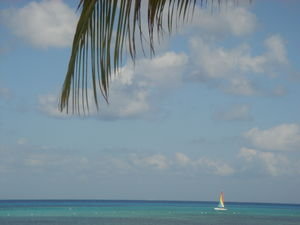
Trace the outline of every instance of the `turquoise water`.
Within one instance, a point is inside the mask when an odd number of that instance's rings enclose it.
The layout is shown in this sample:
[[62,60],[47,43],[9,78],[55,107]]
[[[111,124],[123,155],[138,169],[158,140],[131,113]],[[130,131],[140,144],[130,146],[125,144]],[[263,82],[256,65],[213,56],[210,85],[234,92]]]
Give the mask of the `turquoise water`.
[[284,204],[226,203],[228,210],[224,212],[214,211],[213,208],[218,204],[215,202],[195,202],[141,201],[92,201],[88,200],[80,201],[79,200],[73,201],[54,200],[48,201],[41,200],[37,201],[0,201],[0,225],[51,225],[115,225],[266,225],[270,224],[275,225],[300,225],[300,205]]

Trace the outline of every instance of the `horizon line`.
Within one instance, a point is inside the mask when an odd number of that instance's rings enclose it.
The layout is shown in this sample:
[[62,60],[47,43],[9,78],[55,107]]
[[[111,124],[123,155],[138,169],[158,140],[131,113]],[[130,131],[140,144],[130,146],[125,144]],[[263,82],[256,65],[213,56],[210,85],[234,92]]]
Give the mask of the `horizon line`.
[[[0,202],[7,201],[113,201],[118,202],[116,201],[125,202],[179,202],[204,203],[202,202],[210,203],[214,203],[218,202],[218,200],[214,201],[204,200],[157,200],[151,199],[153,200],[147,199],[95,199],[97,198],[93,199],[86,198],[88,199],[80,198],[75,199],[67,198],[49,198],[41,199],[43,198],[27,199],[28,198],[20,199],[11,198],[9,199],[0,199]],[[273,205],[271,204],[291,205],[300,205],[300,203],[280,202],[253,202],[233,201],[225,201],[226,205],[229,204],[256,204],[268,204]]]

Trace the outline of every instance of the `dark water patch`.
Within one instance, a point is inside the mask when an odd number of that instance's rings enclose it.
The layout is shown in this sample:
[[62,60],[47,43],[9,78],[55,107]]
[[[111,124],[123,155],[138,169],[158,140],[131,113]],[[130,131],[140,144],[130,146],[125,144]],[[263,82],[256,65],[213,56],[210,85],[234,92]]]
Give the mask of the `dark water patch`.
[[29,218],[26,217],[22,218],[0,218],[0,224],[3,225],[61,225],[197,225],[201,224],[203,223],[196,223],[192,221],[185,220],[171,219],[144,218],[77,218],[63,218],[59,217],[55,218],[54,217],[44,218]]
[[230,217],[226,216],[204,216],[197,218],[190,219],[184,218],[180,219],[180,218],[173,219],[173,218],[110,218],[101,218],[79,217],[74,218],[68,217],[38,217],[30,218],[26,217],[10,218],[0,218],[0,224],[3,225],[221,225],[272,225],[299,225],[300,223],[299,218],[287,217],[276,217],[278,218],[263,216],[256,217],[250,216],[234,216]]

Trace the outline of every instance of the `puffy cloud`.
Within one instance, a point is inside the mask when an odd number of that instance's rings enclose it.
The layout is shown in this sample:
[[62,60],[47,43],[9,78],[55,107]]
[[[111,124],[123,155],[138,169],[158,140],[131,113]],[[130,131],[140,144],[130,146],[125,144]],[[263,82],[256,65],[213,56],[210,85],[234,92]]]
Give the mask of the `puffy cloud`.
[[[92,104],[90,104],[89,115],[97,118],[107,120],[121,119],[142,118],[155,110],[155,106],[152,100],[154,94],[158,94],[162,92],[166,89],[170,89],[176,87],[182,83],[182,72],[187,62],[187,55],[180,53],[169,52],[151,59],[143,59],[137,62],[135,67],[131,64],[126,65],[121,69],[119,74],[113,76],[110,86],[110,105],[100,105],[101,109],[99,113],[97,112],[96,107]],[[63,118],[67,116],[65,113],[60,113],[58,110],[58,102],[57,97],[52,94],[48,95],[39,96],[38,102],[40,111],[50,116],[59,117]],[[93,94],[92,90],[88,90],[89,102],[93,102]]]
[[208,170],[210,174],[211,173],[222,176],[226,176],[231,175],[236,172],[235,171],[231,166],[224,162],[219,160],[212,160],[205,158],[201,158],[196,161],[196,165],[203,169]]
[[[24,156],[21,160],[21,162],[26,169],[30,169],[33,171],[38,172],[48,170],[64,170],[64,172],[69,172],[70,170],[74,170],[75,167],[77,171],[78,170],[82,170],[86,169],[86,168],[89,163],[89,159],[83,156],[69,155],[54,153],[50,153],[34,152],[36,153],[31,153]],[[92,168],[95,165],[91,165]]]
[[[135,154],[130,154],[122,155],[122,157],[110,156],[104,156],[105,163],[102,159],[97,158],[98,163],[95,162],[95,159],[90,158],[86,159],[89,162],[90,166],[85,164],[84,166],[93,167],[100,169],[104,168],[107,170],[124,173],[135,170],[138,171],[149,170],[160,171],[160,172],[168,170],[169,174],[170,173],[174,172],[183,167],[193,169],[197,173],[201,173],[212,174],[220,176],[226,176],[231,175],[236,172],[231,166],[224,162],[220,160],[213,160],[206,158],[200,158],[193,160],[189,159],[189,157],[182,153],[176,153],[175,158],[171,157],[161,154],[154,154],[146,156],[133,153]],[[75,157],[62,157],[58,160],[56,155],[42,154],[32,154],[23,160],[26,166],[37,167],[65,166],[70,165],[81,162],[80,166],[82,163],[79,156]]]
[[[191,57],[183,53],[167,52],[152,59],[141,59],[137,60],[135,66],[129,63],[122,67],[119,74],[112,77],[110,89],[110,102],[109,106],[104,104],[100,105],[100,113],[98,114],[96,108],[90,104],[90,115],[100,119],[108,120],[138,118],[148,117],[150,112],[156,112],[158,107],[154,102],[158,102],[165,91],[181,85],[183,81],[190,82],[205,82],[211,84],[226,93],[237,95],[249,96],[262,94],[263,92],[256,83],[254,77],[255,74],[266,74],[271,73],[273,69],[276,70],[278,65],[284,64],[288,63],[284,41],[279,35],[273,35],[265,40],[265,44],[266,48],[265,52],[256,55],[252,53],[252,48],[247,44],[241,44],[232,48],[224,48],[217,45],[210,39],[205,39],[202,34],[201,38],[195,36],[189,40]],[[255,16],[245,8],[235,7],[230,7],[227,9],[223,9],[213,15],[205,9],[196,9],[194,20],[192,24],[208,34],[222,30],[237,36],[249,34],[255,29],[257,23]],[[53,95],[39,96],[39,109],[50,116],[61,117],[67,116],[58,112],[57,107],[57,98]],[[233,120],[237,119],[242,120],[250,119],[246,107],[242,107],[232,112],[227,112],[232,114],[226,116],[225,120]],[[283,94],[282,89],[271,90],[273,95],[279,95]],[[92,94],[88,97],[92,103],[93,101],[92,92],[88,91]],[[237,118],[229,118],[232,116]]]
[[281,151],[298,150],[300,147],[300,126],[297,124],[283,124],[276,126],[269,129],[262,130],[257,128],[253,128],[246,132],[244,135],[245,138],[250,141],[251,144],[258,148],[273,151]]
[[285,169],[279,167],[285,167],[290,164],[287,158],[281,155],[275,155],[274,153],[268,152],[261,152],[260,154],[259,152],[259,157],[264,163],[266,167],[266,169],[271,175],[276,176],[281,174],[282,173],[286,173]]
[[241,36],[246,35],[252,33],[255,29],[257,25],[257,20],[255,15],[247,10],[246,8],[227,5],[227,7],[223,5],[225,7],[221,7],[221,10],[217,10],[217,12],[212,13],[210,9],[196,7],[194,14],[193,20],[190,26],[195,29],[200,30],[202,32],[213,34],[228,34],[236,36]]
[[231,175],[235,173],[235,171],[231,166],[224,162],[220,160],[213,160],[203,157],[196,159],[191,159],[183,153],[177,153],[175,154],[176,159],[175,161],[179,166],[190,167],[206,173],[218,175],[222,176],[226,176]]
[[237,77],[229,79],[229,82],[223,88],[224,92],[227,93],[237,95],[247,96],[251,96],[256,95],[260,93],[260,90],[257,88],[256,87],[251,80],[248,79],[244,77]]
[[[293,163],[289,161],[287,157],[281,154],[270,152],[262,152],[257,150],[244,147],[240,150],[238,157],[245,159],[248,164],[253,165],[258,162],[259,164],[263,169],[266,173],[272,176],[277,176],[287,174],[297,173],[296,167]],[[258,170],[257,166],[254,166],[255,170]]]
[[[107,105],[104,102],[100,107],[100,112],[98,112],[96,106],[93,104],[90,104],[89,110],[85,109],[87,114],[86,116],[94,117],[99,119],[108,120],[123,119],[138,118],[142,117],[146,114],[151,110],[147,91],[133,89],[127,91],[121,88],[120,89],[113,89],[112,93],[110,97],[111,104]],[[38,97],[38,109],[43,113],[49,116],[59,118],[68,118],[73,114],[68,114],[64,111],[60,112],[58,108],[58,96],[51,94],[46,95],[42,95]],[[88,99],[89,103],[91,103],[94,101],[93,92],[90,88],[88,91]],[[83,106],[80,101],[80,109],[83,114]]]
[[[112,174],[126,174],[151,172],[155,173],[182,174],[190,175],[192,171],[193,175],[202,174],[210,174],[218,176],[228,176],[234,174],[235,170],[227,163],[221,160],[213,160],[205,157],[197,158],[192,158],[183,153],[178,152],[174,155],[168,155],[159,153],[147,154],[128,152],[120,154],[115,154],[100,150],[99,154],[95,152],[91,154],[86,152],[83,154],[77,151],[71,151],[64,149],[51,146],[44,147],[28,143],[27,146],[19,145],[14,149],[6,149],[0,148],[0,169],[0,173],[8,173],[22,171],[29,171],[35,173],[45,172],[82,175],[87,172],[93,176],[106,176]],[[4,170],[1,171],[1,166]]]
[[284,64],[288,63],[286,48],[285,47],[283,38],[279,35],[274,35],[265,40],[265,45],[269,50],[268,55],[269,53],[268,57],[273,58],[273,60]]
[[132,162],[136,165],[141,166],[151,167],[157,169],[166,169],[170,166],[170,162],[164,155],[160,154],[156,154],[151,156],[145,157],[138,157],[137,155],[133,155],[131,158]]
[[76,26],[77,18],[75,11],[65,4],[64,4],[62,0],[42,0],[44,1],[37,2],[33,1],[19,9],[15,9],[3,10],[0,15],[2,20],[7,24],[14,34],[26,40],[36,47],[65,47],[71,45]]
[[256,128],[251,129],[244,134],[244,136],[254,148],[243,147],[241,148],[238,156],[243,159],[247,162],[246,169],[251,169],[255,171],[259,170],[260,168],[268,174],[272,176],[299,174],[299,168],[298,163],[295,158],[288,158],[292,153],[287,151],[297,151],[300,147],[300,126],[297,124],[282,124],[277,126],[269,128],[264,130]]
[[235,170],[231,166],[225,162],[221,160],[212,160],[208,158],[203,157],[196,159],[192,159],[185,154],[180,152],[175,153],[175,158],[170,157],[160,154],[156,154],[145,157],[139,157],[135,154],[131,155],[130,160],[135,166],[142,167],[148,167],[162,170],[163,169],[169,169],[169,172],[176,168],[176,172],[177,171],[183,168],[187,169],[191,169],[198,173],[203,173],[212,174],[220,176],[228,176],[234,174]]
[[189,164],[191,161],[191,159],[189,157],[182,153],[177,152],[175,155],[177,163],[182,166],[189,165]]
[[241,157],[245,159],[247,161],[251,161],[255,156],[256,158],[257,152],[255,149],[245,148],[247,147],[243,147],[240,149],[239,156],[240,157]]
[[112,158],[108,161],[112,162],[110,163],[115,166],[118,170],[123,171],[124,171],[124,172],[132,169],[132,164],[131,166],[130,162],[125,161],[124,159]]
[[[134,85],[140,87],[145,87],[145,86],[166,88],[171,87],[175,87],[182,82],[182,74],[184,67],[188,61],[188,57],[183,53],[167,52],[163,54],[156,57],[152,59],[142,59],[137,62],[135,67],[130,63],[121,71],[120,76],[129,77],[125,74],[131,74],[130,78],[131,78],[131,83],[135,81]],[[127,79],[127,84],[130,79]]]
[[251,115],[250,114],[250,106],[246,104],[238,104],[240,105],[235,105],[225,110],[217,112],[214,114],[214,118],[218,120],[233,121],[247,121],[252,119]]
[[38,109],[42,112],[50,116],[57,117],[67,117],[67,114],[63,113],[61,113],[58,109],[58,100],[57,96],[50,94],[46,95],[40,96],[38,98]]
[[216,82],[219,88],[228,93],[247,96],[251,95],[260,94],[260,92],[253,82],[254,78],[253,75],[258,74],[262,74],[272,76],[277,73],[275,71],[288,63],[284,41],[279,35],[273,35],[265,40],[265,50],[262,54],[256,55],[252,55],[252,48],[246,44],[242,44],[236,47],[229,49],[217,46],[214,42],[206,40],[202,38],[196,37],[191,38],[189,43],[190,43],[191,54],[192,72],[189,78],[194,81],[207,82]]
[[[281,52],[285,52],[285,47],[282,39],[278,36],[272,36],[265,40],[267,44],[267,48],[265,53],[256,56],[252,56],[251,52],[251,48],[248,44],[243,44],[237,47],[231,49],[227,49],[213,45],[212,42],[206,42],[202,39],[198,38],[193,38],[190,40],[191,48],[192,49],[197,61],[200,63],[199,65],[204,69],[205,75],[211,78],[220,78],[225,77],[233,73],[244,73],[248,72],[257,73],[262,73],[266,72],[267,64],[286,63],[286,56]],[[269,42],[275,42],[279,45],[281,50],[277,50],[275,44],[270,45]],[[276,54],[274,57],[274,51]]]

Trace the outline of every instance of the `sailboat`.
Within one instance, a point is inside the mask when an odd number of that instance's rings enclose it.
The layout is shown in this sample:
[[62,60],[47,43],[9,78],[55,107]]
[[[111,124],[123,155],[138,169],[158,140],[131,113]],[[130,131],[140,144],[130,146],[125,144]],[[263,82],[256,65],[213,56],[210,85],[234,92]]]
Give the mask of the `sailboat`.
[[223,192],[221,192],[219,200],[219,203],[217,207],[213,209],[221,211],[227,210],[224,205],[224,196]]

